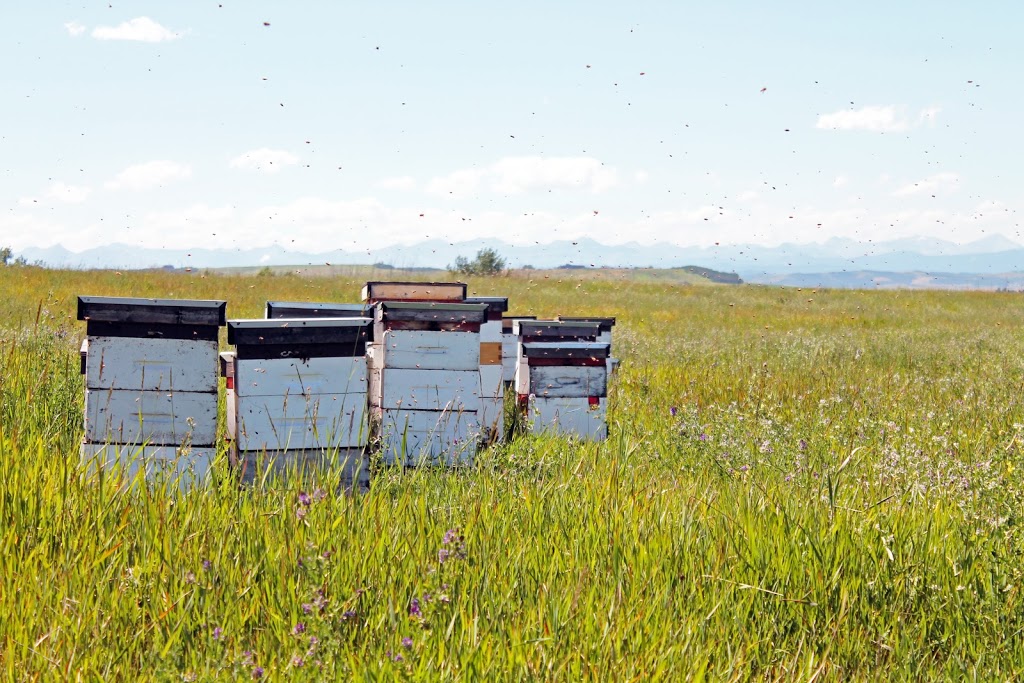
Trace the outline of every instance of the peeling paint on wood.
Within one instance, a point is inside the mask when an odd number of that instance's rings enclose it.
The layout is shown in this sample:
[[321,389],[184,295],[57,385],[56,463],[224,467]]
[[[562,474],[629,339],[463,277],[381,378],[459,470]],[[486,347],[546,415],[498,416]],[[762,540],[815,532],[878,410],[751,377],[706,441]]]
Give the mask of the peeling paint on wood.
[[368,411],[365,394],[324,394],[305,397],[301,395],[278,396],[236,396],[237,423],[234,441],[238,451],[271,449],[276,450],[341,447],[358,447],[366,444],[368,437]]
[[86,389],[85,437],[87,442],[127,444],[180,445],[187,439],[195,446],[213,445],[215,441],[218,398],[217,393],[186,392],[170,392]]
[[595,366],[542,366],[530,368],[530,393],[540,397],[603,397],[607,395],[607,369],[605,365]]
[[217,342],[165,339],[145,339],[118,337],[93,337],[88,340],[88,353],[86,357],[86,387],[90,389],[120,389],[135,390],[209,392],[217,390]]

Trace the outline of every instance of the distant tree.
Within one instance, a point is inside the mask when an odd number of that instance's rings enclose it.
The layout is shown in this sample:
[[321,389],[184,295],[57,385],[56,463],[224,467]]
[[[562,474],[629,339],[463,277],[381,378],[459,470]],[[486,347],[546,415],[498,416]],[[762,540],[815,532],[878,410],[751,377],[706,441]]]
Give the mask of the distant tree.
[[492,276],[500,274],[506,270],[506,260],[495,250],[491,248],[483,248],[478,251],[474,259],[470,260],[462,256],[458,256],[453,264],[448,266],[449,272],[465,275],[471,275]]
[[7,266],[13,255],[13,250],[9,247],[2,247],[0,250],[0,265]]

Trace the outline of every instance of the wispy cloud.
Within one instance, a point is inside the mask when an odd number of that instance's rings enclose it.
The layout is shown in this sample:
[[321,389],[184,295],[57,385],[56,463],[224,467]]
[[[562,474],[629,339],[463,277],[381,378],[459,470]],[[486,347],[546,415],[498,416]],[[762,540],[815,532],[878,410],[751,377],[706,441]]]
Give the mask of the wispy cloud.
[[277,150],[266,148],[260,148],[246,152],[230,161],[230,167],[255,170],[265,173],[275,173],[288,166],[297,164],[299,160],[297,156],[284,150]]
[[83,202],[88,198],[92,191],[89,187],[71,185],[61,182],[55,182],[39,197],[23,197],[19,199],[19,204],[27,206],[48,200],[52,202],[71,203],[79,203]]
[[167,160],[157,160],[131,166],[119,173],[115,178],[104,185],[109,190],[128,190],[139,191],[162,186],[175,181],[185,179],[191,176],[191,166]]
[[154,43],[171,41],[181,38],[183,34],[169,29],[147,17],[138,17],[121,23],[116,26],[98,26],[92,30],[90,35],[94,38],[100,40],[118,40]]
[[459,197],[468,195],[482,187],[494,192],[509,194],[518,194],[533,190],[579,189],[593,193],[602,193],[619,184],[619,178],[616,170],[591,157],[507,157],[485,167],[458,170],[446,176],[435,178],[428,183],[426,192],[442,196]]
[[69,35],[73,37],[78,37],[85,33],[87,27],[76,21],[65,22],[64,27]]
[[922,180],[903,186],[892,193],[893,196],[907,196],[927,192],[932,193],[938,191],[956,191],[961,177],[955,173],[945,172],[930,176]]
[[933,123],[940,110],[940,107],[930,107],[922,110],[915,116],[908,116],[904,107],[889,105],[885,106],[866,106],[859,109],[843,110],[819,116],[816,127],[820,129],[843,130],[863,130],[875,132],[899,132],[928,123]]

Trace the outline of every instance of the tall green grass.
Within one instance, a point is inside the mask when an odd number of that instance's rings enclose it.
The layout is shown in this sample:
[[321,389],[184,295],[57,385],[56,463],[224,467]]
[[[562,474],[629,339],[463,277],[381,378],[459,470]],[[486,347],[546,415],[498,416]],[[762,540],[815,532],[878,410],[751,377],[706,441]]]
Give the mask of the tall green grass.
[[522,279],[472,280],[471,291],[512,296],[513,312],[618,315],[615,344],[624,364],[611,392],[611,437],[602,445],[528,436],[483,453],[469,471],[379,471],[368,496],[334,497],[332,483],[275,482],[240,491],[222,465],[208,489],[181,494],[175,487],[132,486],[86,473],[78,458],[83,400],[76,352],[84,329],[72,319],[75,293],[226,298],[230,317],[260,316],[265,299],[356,300],[359,283],[344,279],[76,272],[0,267],[0,360],[0,670],[7,679],[338,680],[697,680],[1018,679],[1024,676],[1024,536],[1020,530],[1024,505],[1024,297],[995,293],[798,291],[750,287],[688,287],[654,282]]

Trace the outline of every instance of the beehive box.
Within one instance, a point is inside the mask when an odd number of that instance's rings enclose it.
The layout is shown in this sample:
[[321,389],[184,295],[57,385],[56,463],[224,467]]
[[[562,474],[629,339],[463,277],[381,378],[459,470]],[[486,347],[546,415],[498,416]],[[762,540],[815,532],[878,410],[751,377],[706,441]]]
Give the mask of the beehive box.
[[362,300],[370,305],[385,301],[392,302],[439,302],[456,303],[461,302],[466,298],[467,288],[466,283],[450,282],[407,282],[385,281],[372,281],[366,283],[362,290]]
[[597,323],[599,326],[597,341],[607,343],[610,349],[607,362],[609,377],[610,379],[619,365],[619,359],[614,356],[614,349],[612,339],[612,334],[613,328],[616,324],[616,318],[612,317],[588,317],[558,316],[558,321],[571,322],[582,322]]
[[484,443],[495,443],[502,439],[504,432],[504,352],[502,324],[502,316],[508,309],[508,297],[466,297],[466,303],[487,304],[486,318],[480,329],[480,363],[479,367],[481,396],[480,401],[479,418]]
[[526,423],[533,432],[550,431],[559,434],[571,434],[584,439],[601,440],[607,437],[607,360],[610,348],[607,343],[596,341],[599,323],[586,322],[518,321],[514,325],[520,339],[517,358],[516,391],[526,412]]
[[213,446],[144,446],[108,443],[87,443],[82,444],[81,455],[87,472],[91,474],[103,472],[103,476],[121,481],[127,486],[139,481],[175,486],[182,490],[188,490],[208,481],[218,450]]
[[189,462],[188,470],[195,482],[205,477],[214,453],[218,403],[217,370],[217,333],[225,321],[226,302],[210,301],[79,296],[78,319],[87,322],[86,339],[81,349],[85,394],[83,457],[98,466],[129,465],[127,458],[132,455],[132,467],[152,475],[158,471],[178,471],[183,455]]
[[480,435],[479,414],[481,393],[480,374],[480,327],[486,320],[487,304],[416,302],[388,302],[378,303],[375,314],[374,341],[367,352],[370,380],[369,390],[371,410],[383,460],[388,464],[460,464],[472,461]]
[[236,347],[234,354],[221,354],[228,392],[228,430],[234,453],[265,452],[295,453],[295,460],[310,459],[302,451],[312,450],[320,452],[330,449],[362,449],[368,440],[366,346],[371,320],[367,318],[319,318],[313,319],[228,320],[228,341]]

